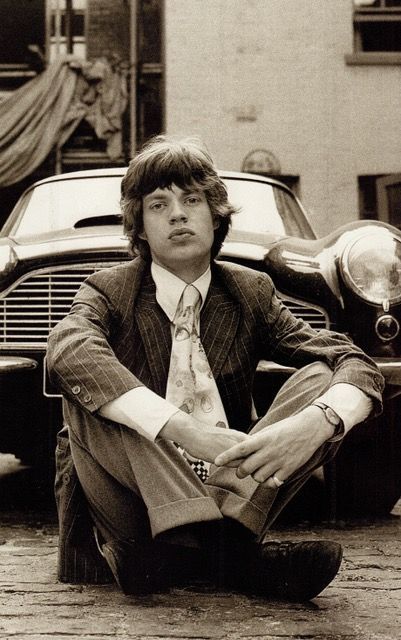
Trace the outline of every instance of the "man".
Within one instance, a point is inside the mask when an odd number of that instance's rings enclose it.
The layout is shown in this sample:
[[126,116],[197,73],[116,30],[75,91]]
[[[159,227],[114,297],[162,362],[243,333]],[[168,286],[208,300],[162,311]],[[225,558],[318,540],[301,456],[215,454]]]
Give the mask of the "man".
[[[79,290],[69,315],[50,334],[48,353],[49,374],[64,395],[64,420],[68,427],[73,461],[94,522],[99,548],[124,593],[143,593],[196,579],[197,574],[215,580],[219,586],[290,600],[307,600],[319,594],[335,576],[341,563],[341,546],[331,541],[275,542],[269,535],[269,526],[314,470],[333,456],[344,434],[354,425],[380,411],[383,380],[373,361],[341,335],[326,331],[316,332],[280,304],[269,276],[232,264],[215,261],[235,212],[209,155],[199,142],[159,137],[153,140],[133,159],[122,182],[122,206],[125,228],[135,260],[91,275]],[[256,420],[251,394],[256,367],[262,357],[300,368],[281,389],[265,417]]]

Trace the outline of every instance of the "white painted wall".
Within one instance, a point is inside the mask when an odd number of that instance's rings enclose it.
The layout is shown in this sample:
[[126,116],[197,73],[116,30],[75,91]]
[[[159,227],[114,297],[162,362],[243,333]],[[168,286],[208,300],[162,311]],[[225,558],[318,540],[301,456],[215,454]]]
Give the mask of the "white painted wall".
[[309,210],[316,229],[321,234],[358,217],[357,175],[401,172],[399,136],[401,121],[401,69],[396,66],[348,66],[343,58],[353,50],[352,0],[166,0],[166,128],[169,133],[201,135],[222,169],[239,170],[249,150],[262,147],[270,150],[279,158],[283,173],[300,175],[301,199]]

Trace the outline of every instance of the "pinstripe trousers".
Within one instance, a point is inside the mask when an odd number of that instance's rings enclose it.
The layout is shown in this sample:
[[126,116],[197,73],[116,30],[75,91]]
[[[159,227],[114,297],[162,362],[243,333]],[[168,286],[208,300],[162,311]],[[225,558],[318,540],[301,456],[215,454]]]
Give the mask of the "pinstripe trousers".
[[[90,509],[91,516],[104,539],[146,539],[173,528],[190,523],[217,520],[227,517],[235,519],[262,538],[281,511],[306,481],[313,471],[331,458],[337,450],[338,443],[324,444],[314,455],[307,464],[293,474],[280,489],[272,489],[249,478],[237,479],[235,469],[211,467],[210,477],[205,484],[201,482],[172,442],[162,440],[152,443],[127,427],[104,423],[95,430],[82,430],[79,424],[70,429],[70,439],[73,461]],[[281,388],[266,415],[259,420],[249,432],[253,433],[300,411],[325,391],[330,383],[332,372],[325,364],[316,362],[301,369],[291,376]]]

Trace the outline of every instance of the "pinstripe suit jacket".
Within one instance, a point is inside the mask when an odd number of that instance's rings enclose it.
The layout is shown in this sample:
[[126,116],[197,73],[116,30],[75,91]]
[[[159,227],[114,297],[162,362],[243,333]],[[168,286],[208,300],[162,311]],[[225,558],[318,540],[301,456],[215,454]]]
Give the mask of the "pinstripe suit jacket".
[[[171,345],[171,332],[169,320],[156,302],[155,287],[148,264],[139,258],[130,262],[103,270],[89,277],[77,294],[70,313],[51,333],[47,355],[50,376],[65,398],[66,421],[85,420],[95,426],[97,410],[104,404],[132,388],[144,385],[164,397],[167,383]],[[254,375],[259,359],[268,359],[298,368],[317,360],[325,361],[334,371],[333,382],[349,382],[360,388],[373,399],[376,413],[380,408],[383,379],[375,364],[343,335],[327,331],[317,332],[301,320],[294,318],[276,297],[271,279],[267,275],[229,263],[217,262],[212,264],[212,281],[201,315],[201,339],[219,390],[230,427],[244,430],[250,424]]]
[[[50,334],[47,357],[50,377],[64,396],[63,405],[66,422],[84,421],[86,428],[95,428],[99,418],[96,412],[103,404],[140,385],[145,385],[163,397],[167,383],[171,344],[171,332],[169,320],[156,302],[155,287],[148,264],[138,258],[128,263],[103,270],[89,277],[77,294],[70,312]],[[251,419],[252,389],[258,359],[273,359],[282,364],[300,367],[318,359],[324,361],[334,370],[333,383],[344,381],[356,385],[373,399],[376,413],[380,410],[383,378],[373,362],[342,335],[324,331],[316,332],[301,320],[296,320],[277,298],[270,278],[264,274],[228,263],[212,263],[212,280],[201,315],[201,338],[224,405],[229,424],[232,428],[247,429]],[[103,582],[110,579],[108,568],[97,552],[85,499],[76,475],[70,452],[67,434],[65,430],[59,435],[56,455],[56,495],[60,525],[58,577],[65,582]]]

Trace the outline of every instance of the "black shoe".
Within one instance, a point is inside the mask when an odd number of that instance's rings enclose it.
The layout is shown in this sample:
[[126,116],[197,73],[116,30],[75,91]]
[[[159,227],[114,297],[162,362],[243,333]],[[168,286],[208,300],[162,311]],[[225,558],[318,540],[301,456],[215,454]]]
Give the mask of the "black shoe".
[[341,544],[331,541],[269,542],[253,546],[253,551],[248,556],[248,569],[244,568],[242,584],[246,591],[259,595],[280,600],[295,601],[301,602],[310,600],[318,595],[335,577],[339,569],[342,558]]
[[164,532],[158,535],[155,542],[166,561],[166,571],[170,587],[180,587],[202,589],[217,586],[218,565],[216,559],[218,555],[219,545],[220,521],[208,521],[184,525]]
[[164,591],[168,588],[167,579],[166,561],[158,549],[152,542],[147,543],[128,540],[113,540],[101,545],[101,553],[107,562],[120,589],[127,595],[145,595]]

